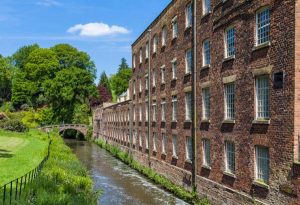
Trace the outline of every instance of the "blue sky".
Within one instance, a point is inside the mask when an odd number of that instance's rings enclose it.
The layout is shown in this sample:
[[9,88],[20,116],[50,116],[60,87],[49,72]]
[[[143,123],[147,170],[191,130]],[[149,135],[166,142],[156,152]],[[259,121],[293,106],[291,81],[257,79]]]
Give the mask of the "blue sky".
[[20,46],[37,43],[42,47],[50,47],[59,43],[68,43],[89,54],[97,67],[97,77],[104,69],[109,75],[115,73],[122,57],[125,57],[131,66],[131,45],[135,40],[167,5],[172,0],[1,0],[0,7],[0,54],[7,56],[13,54]]

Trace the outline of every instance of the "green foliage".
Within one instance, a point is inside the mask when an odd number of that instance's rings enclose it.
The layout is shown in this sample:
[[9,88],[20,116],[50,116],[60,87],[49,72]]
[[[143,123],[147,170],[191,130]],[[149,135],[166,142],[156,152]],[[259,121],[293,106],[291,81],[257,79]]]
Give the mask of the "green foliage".
[[161,185],[162,187],[171,192],[180,198],[188,202],[193,204],[204,205],[210,205],[210,202],[205,198],[201,199],[198,197],[196,192],[190,192],[183,188],[175,184],[165,177],[156,173],[156,172],[151,169],[140,164],[131,157],[128,153],[128,152],[121,151],[119,147],[105,143],[103,140],[97,140],[96,142],[101,148],[105,149],[109,152],[115,157],[119,159],[130,166],[132,168],[138,171],[150,179],[157,184]]
[[26,198],[20,203],[25,205],[29,204],[42,205],[55,205],[59,204],[74,205],[96,205],[97,196],[99,195],[99,192],[93,192],[92,190],[93,186],[91,178],[89,176],[87,171],[72,152],[70,148],[66,146],[60,136],[56,133],[52,133],[52,143],[50,149],[50,158],[46,163],[39,178],[35,180],[25,194]]
[[32,45],[26,46],[21,47],[12,57],[15,65],[15,66],[21,69],[21,71],[24,67],[27,59],[31,52],[34,51],[34,50],[39,48],[39,45],[35,44]]
[[127,64],[125,59],[123,58],[122,57],[122,62],[117,73],[116,74],[111,76],[109,82],[110,80],[110,84],[113,91],[114,89],[115,94],[118,96],[125,92],[128,88],[129,84],[129,81],[132,75],[132,71]]
[[40,113],[34,110],[35,109],[29,109],[31,110],[25,111],[23,113],[24,117],[22,119],[22,123],[26,126],[30,128],[34,128],[38,127],[41,121],[41,117]]
[[0,128],[4,129],[5,130],[17,132],[24,132],[28,131],[28,129],[25,124],[24,124],[20,121],[16,119],[8,119],[6,120],[0,121]]
[[5,58],[1,56],[0,57],[0,101],[1,99],[0,105],[5,101],[9,100],[11,96],[12,88],[12,77],[14,68],[11,63],[9,58]]
[[72,123],[77,124],[86,124],[86,125],[90,124],[89,119],[90,113],[90,109],[88,105],[86,104],[79,104],[75,105],[75,111],[73,117]]

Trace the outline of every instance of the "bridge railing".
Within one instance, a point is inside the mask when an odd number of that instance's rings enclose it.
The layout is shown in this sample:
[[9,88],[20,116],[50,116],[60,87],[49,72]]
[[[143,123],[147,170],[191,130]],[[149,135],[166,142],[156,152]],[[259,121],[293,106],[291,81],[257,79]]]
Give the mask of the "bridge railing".
[[38,127],[41,129],[54,128],[72,127],[82,127],[87,128],[88,126],[89,125],[81,124],[64,124],[60,125],[50,125]]

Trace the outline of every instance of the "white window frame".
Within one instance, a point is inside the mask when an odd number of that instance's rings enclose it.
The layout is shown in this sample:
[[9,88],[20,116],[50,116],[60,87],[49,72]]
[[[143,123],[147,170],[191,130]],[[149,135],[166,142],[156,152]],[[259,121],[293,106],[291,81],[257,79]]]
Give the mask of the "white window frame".
[[203,4],[203,15],[207,15],[208,14],[211,12],[211,0],[202,0]]
[[140,132],[139,139],[139,146],[142,147],[142,134]]
[[177,111],[178,107],[178,100],[176,95],[172,96],[172,122],[177,122],[177,118],[178,110]]
[[146,149],[149,149],[148,134],[146,131],[145,139],[145,143]]
[[225,148],[224,146],[225,152],[225,172],[231,174],[235,174],[236,165],[235,161],[236,157],[235,155],[236,151],[234,142],[229,141],[225,141]]
[[[270,39],[271,23],[270,8],[267,6],[259,9],[256,13],[256,25],[255,38],[256,40],[255,45],[258,46],[270,43]],[[259,15],[260,15],[264,12],[265,12],[268,11],[268,16],[269,18],[265,25],[259,27]],[[268,33],[267,38],[266,40],[262,41],[263,40],[259,37],[259,33],[260,29],[266,29]]]
[[177,59],[175,58],[171,61],[172,65],[172,78],[173,80],[177,79]]
[[175,16],[172,20],[172,35],[173,39],[177,38],[178,36],[178,23],[177,16]]
[[185,24],[186,28],[192,27],[193,18],[193,14],[192,3],[190,3],[186,6],[185,13]]
[[156,69],[154,69],[152,73],[152,86],[155,87],[156,87]]
[[166,101],[164,100],[162,100],[161,105],[161,121],[164,122],[166,121]]
[[148,59],[149,57],[149,42],[146,42],[145,55],[145,59]]
[[268,147],[260,146],[255,146],[255,180],[257,181],[261,181],[264,183],[268,184],[269,180],[270,170],[270,158],[269,149]]
[[153,151],[155,151],[156,153],[157,149],[157,137],[155,132],[153,132]]
[[136,106],[134,106],[133,109],[133,121],[136,121]]
[[[255,92],[256,120],[269,120],[270,118],[270,96],[269,79],[269,75],[257,75],[259,76],[255,76]],[[267,82],[263,82],[264,83],[268,84],[266,85],[262,85],[263,80]],[[263,88],[258,86],[264,86]]]
[[211,153],[211,147],[210,143],[211,144],[209,139],[203,139],[202,142],[202,148],[203,162],[203,166],[208,167],[210,168],[211,166],[211,155],[210,157]]
[[188,49],[185,54],[185,69],[186,67],[185,72],[186,74],[190,74],[192,72],[193,62],[193,56],[192,49]]
[[[211,62],[211,47],[210,43],[211,44],[209,39],[207,39],[203,41],[202,52],[203,60],[202,58],[203,63],[203,67],[208,66],[210,66]],[[205,46],[208,45],[208,47]]]
[[187,121],[191,121],[192,119],[192,93],[190,92],[186,92],[185,95],[185,120]]
[[209,120],[210,118],[210,87],[205,87],[207,88],[202,88],[202,120]]
[[146,102],[145,105],[145,121],[148,122],[148,102]]
[[139,108],[139,122],[142,122],[142,105],[140,103]]
[[142,64],[143,60],[143,53],[142,48],[140,48],[139,57],[139,63]]
[[161,40],[162,47],[166,46],[167,42],[167,26],[164,26],[162,29],[162,42]]
[[137,94],[136,93],[136,81],[134,79],[133,84],[133,95]]
[[165,84],[165,79],[166,81],[165,76],[166,78],[165,73],[166,68],[165,65],[163,65],[160,70],[161,82],[161,84]]
[[185,142],[186,146],[186,160],[191,161],[193,156],[192,157],[193,153],[193,151],[192,147],[193,149],[192,138],[191,136],[187,136],[186,139],[186,144]]
[[[224,42],[225,46],[225,58],[234,58],[235,56],[235,35],[236,33],[235,28],[233,25],[226,28],[224,38],[225,44]],[[233,50],[230,49],[232,48]]]
[[152,106],[152,121],[155,122],[156,122],[157,106],[156,103],[153,103]]
[[162,133],[162,154],[167,154],[167,137],[166,133]]
[[234,120],[235,118],[235,83],[233,82],[231,83],[224,84],[224,102],[225,110],[224,108],[225,113],[224,118],[226,120]]
[[137,67],[136,66],[136,55],[134,53],[133,58],[133,68]]
[[139,93],[143,92],[142,91],[142,81],[143,80],[139,79]]
[[145,90],[148,90],[149,89],[148,84],[148,75],[146,75],[145,78]]
[[177,139],[178,141],[177,135],[174,135],[173,133],[172,138],[172,148],[173,152],[172,156],[176,158],[178,157],[178,143]]

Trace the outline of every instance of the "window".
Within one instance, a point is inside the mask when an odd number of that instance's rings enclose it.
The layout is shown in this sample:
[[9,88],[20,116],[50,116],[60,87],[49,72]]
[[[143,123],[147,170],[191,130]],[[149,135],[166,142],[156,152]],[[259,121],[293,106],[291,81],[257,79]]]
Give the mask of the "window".
[[203,43],[203,66],[209,66],[211,64],[210,51],[210,42],[209,40],[205,40]]
[[146,149],[149,149],[148,134],[149,133],[146,133],[145,137]]
[[210,116],[210,89],[208,88],[203,88],[202,91],[202,102],[203,106],[202,111],[202,116],[203,120],[209,120]]
[[136,144],[137,140],[137,131],[134,131],[133,134],[133,144]]
[[167,148],[167,137],[165,133],[162,133],[162,153],[165,154],[166,154]]
[[172,79],[176,79],[177,67],[177,60],[175,59],[173,59],[172,64]]
[[137,94],[136,93],[136,83],[137,82],[133,81],[133,95]]
[[142,92],[142,83],[140,78],[139,81],[139,92]]
[[256,160],[255,158],[256,168],[256,180],[260,180],[264,182],[264,183],[268,183],[269,177],[269,149],[266,147],[259,146],[255,146],[255,154]]
[[172,33],[173,39],[174,39],[178,37],[178,25],[177,16],[173,18],[172,23]]
[[165,25],[162,30],[162,46],[166,46],[167,36],[167,28]]
[[142,147],[142,134],[140,134],[139,139],[139,146]]
[[152,75],[152,84],[154,88],[156,85],[156,71],[154,68]]
[[186,73],[191,73],[192,69],[192,50],[190,49],[186,51],[186,59],[185,57],[186,65]]
[[146,102],[145,105],[145,121],[148,122],[148,102]]
[[186,28],[190,27],[192,26],[193,16],[192,5],[191,3],[187,5],[186,10]]
[[145,80],[145,90],[148,90],[148,75],[146,75]]
[[256,13],[256,45],[258,46],[262,44],[266,43],[270,41],[270,12],[269,8],[263,8]]
[[225,58],[227,58],[234,57],[235,53],[235,28],[233,27],[228,27],[230,28],[226,29],[225,34]]
[[192,155],[193,151],[192,146],[193,148],[192,143],[192,137],[186,137],[186,159],[188,160],[192,160]]
[[173,122],[177,121],[177,96],[173,96],[172,99],[172,120]]
[[235,144],[233,142],[225,141],[225,170],[227,173],[234,174],[235,172]]
[[139,120],[141,123],[142,119],[142,106],[140,104],[139,109]]
[[165,122],[166,119],[165,114],[166,104],[164,99],[161,103],[161,118],[162,122]]
[[156,133],[153,133],[153,151],[156,151],[157,149],[156,143],[157,141]]
[[175,135],[173,135],[172,140],[172,145],[173,153],[173,157],[177,157],[178,156],[177,151],[177,136]]
[[162,66],[161,69],[161,84],[164,84],[165,82],[165,66]]
[[234,107],[235,99],[235,84],[233,83],[228,83],[230,84],[225,84],[225,117],[226,120],[233,120],[235,117],[235,105]]
[[141,55],[143,55],[142,48],[140,48],[140,52],[139,59],[140,64],[141,64],[143,60],[143,56]]
[[208,139],[203,139],[202,144],[203,142],[203,165],[209,167],[211,166],[210,149],[210,140]]
[[136,119],[136,107],[133,107],[133,121],[137,120]]
[[257,76],[256,79],[256,118],[259,120],[265,120],[269,119],[269,76],[267,75],[263,75],[261,76]]
[[149,42],[146,43],[145,57],[147,60],[149,57]]
[[203,15],[205,15],[209,13],[210,13],[211,9],[211,0],[203,0]]
[[133,58],[133,68],[137,67],[136,66],[136,55],[134,53]]
[[155,123],[156,119],[156,103],[153,103],[152,108],[152,119]]
[[158,38],[156,34],[153,39],[153,53],[156,53],[157,52]]
[[185,119],[186,121],[190,121],[192,118],[192,94],[191,92],[187,92],[185,95]]

